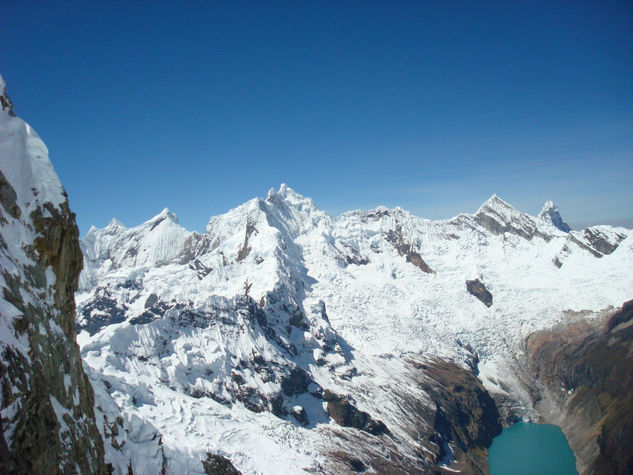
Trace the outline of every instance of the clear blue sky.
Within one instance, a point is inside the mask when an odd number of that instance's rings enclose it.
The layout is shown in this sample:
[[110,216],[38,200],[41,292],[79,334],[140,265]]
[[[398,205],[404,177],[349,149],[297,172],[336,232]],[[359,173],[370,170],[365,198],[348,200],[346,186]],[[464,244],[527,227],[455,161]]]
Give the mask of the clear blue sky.
[[224,211],[285,182],[334,215],[349,209],[400,205],[423,217],[442,218],[473,210],[495,192],[518,208],[536,215],[545,199],[554,199],[570,224],[616,222],[633,226],[633,1],[394,2],[390,1],[275,2],[4,1],[0,18],[0,68],[19,115],[32,124],[49,146],[51,159],[69,195],[83,235],[92,224],[102,227],[113,217],[133,226],[169,207],[187,228],[202,230],[210,216]]

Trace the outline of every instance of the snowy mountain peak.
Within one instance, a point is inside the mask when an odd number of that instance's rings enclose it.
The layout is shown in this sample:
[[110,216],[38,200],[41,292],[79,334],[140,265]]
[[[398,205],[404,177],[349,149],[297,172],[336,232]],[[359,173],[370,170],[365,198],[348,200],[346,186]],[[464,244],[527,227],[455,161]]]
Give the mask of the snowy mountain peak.
[[268,199],[274,196],[278,195],[284,197],[288,194],[290,193],[297,194],[296,192],[285,183],[281,183],[278,191],[273,187],[271,187],[268,193],[267,198]]
[[[113,230],[119,228],[125,228],[125,225],[117,219],[116,218],[112,218],[112,219],[105,228],[108,229]],[[92,226],[90,230],[95,229],[99,229],[93,226]]]
[[331,222],[329,215],[317,207],[311,198],[301,195],[285,184],[282,183],[278,192],[273,189],[269,192],[265,202],[268,206],[267,214],[268,218],[272,222],[279,222],[275,226],[283,224],[288,227],[287,231],[293,234],[318,227],[318,222]]
[[494,194],[481,205],[476,214],[484,213],[489,211],[493,211],[499,214],[517,213],[518,211],[511,205],[505,201],[496,194]]
[[8,138],[0,141],[0,168],[6,181],[12,185],[14,197],[10,200],[15,202],[15,206],[21,208],[24,214],[29,214],[48,202],[59,209],[66,201],[66,195],[48,157],[48,149],[34,129],[21,119],[13,115],[13,105],[6,92],[6,85],[0,77],[0,99],[2,112],[0,114],[0,135]]
[[167,219],[175,224],[179,224],[177,216],[173,213],[166,207],[158,214],[152,218],[148,221],[146,223],[156,224],[163,221]]
[[271,188],[267,196],[266,200],[270,202],[279,201],[284,201],[288,204],[292,205],[303,204],[307,204],[312,207],[316,208],[311,198],[301,195],[284,183],[280,185],[279,191],[277,191],[273,188]]
[[571,228],[563,221],[558,209],[556,205],[551,200],[547,200],[542,209],[538,215],[539,219],[548,223],[552,225],[558,229],[564,232],[570,232]]
[[518,235],[526,239],[531,239],[536,236],[546,239],[549,238],[539,230],[537,221],[531,216],[516,209],[494,193],[478,210],[471,218],[482,227],[493,234],[498,235],[509,233]]

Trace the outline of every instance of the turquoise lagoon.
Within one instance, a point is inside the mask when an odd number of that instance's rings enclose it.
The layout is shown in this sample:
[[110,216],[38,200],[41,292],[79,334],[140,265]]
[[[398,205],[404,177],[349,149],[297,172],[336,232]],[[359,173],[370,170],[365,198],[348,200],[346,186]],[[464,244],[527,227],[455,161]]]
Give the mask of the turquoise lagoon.
[[567,440],[559,427],[552,425],[519,422],[503,430],[502,434],[495,438],[489,451],[490,475],[528,475],[532,474],[545,475],[576,475],[575,459]]

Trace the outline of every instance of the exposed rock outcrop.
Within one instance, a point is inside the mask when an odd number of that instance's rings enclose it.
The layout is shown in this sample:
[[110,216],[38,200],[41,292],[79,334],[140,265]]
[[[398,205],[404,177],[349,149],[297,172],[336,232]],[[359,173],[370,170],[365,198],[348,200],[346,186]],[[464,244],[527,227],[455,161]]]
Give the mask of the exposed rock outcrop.
[[14,116],[14,109],[13,104],[11,100],[6,91],[6,86],[1,77],[0,80],[0,104],[2,111],[6,111],[7,114],[12,117]]
[[387,241],[391,243],[397,251],[399,255],[405,257],[407,262],[409,262],[420,269],[423,272],[431,274],[436,274],[428,265],[410,243],[406,243],[403,236],[401,227],[397,225],[395,231],[389,231],[386,235]]
[[491,307],[493,302],[493,297],[481,280],[476,279],[474,280],[466,280],[466,287],[469,293],[477,298],[488,307]]
[[587,249],[597,257],[610,254],[617,249],[618,245],[626,236],[622,234],[617,233],[613,236],[607,235],[598,227],[592,227],[584,230],[582,234],[582,243],[579,239],[574,240],[581,245],[585,245]]
[[578,470],[584,474],[621,474],[633,472],[633,380],[633,301],[629,301],[617,312],[597,322],[582,320],[563,327],[534,333],[526,341],[531,372],[545,387],[540,406],[545,421],[559,424],[565,433],[576,456]]
[[[398,414],[386,413],[380,415],[386,419],[406,417],[406,432],[402,433],[402,428],[394,427],[394,431],[372,433],[365,430],[349,430],[358,428],[351,424],[341,429],[332,428],[330,438],[339,449],[329,453],[332,465],[323,468],[322,473],[365,473],[413,474],[444,473],[454,471],[465,473],[483,474],[488,472],[488,450],[493,438],[501,432],[499,416],[494,402],[472,371],[453,362],[437,358],[430,359],[413,354],[405,357],[405,363],[410,371],[407,381],[408,387],[403,387],[398,379],[392,381],[389,397],[394,404]],[[325,391],[323,397],[328,403],[330,416],[342,426],[341,422],[349,413],[350,398],[338,396]],[[410,440],[416,448],[403,450]]]
[[478,224],[488,231],[496,235],[502,235],[505,233],[515,234],[528,240],[539,237],[547,241],[551,238],[539,230],[536,222],[529,216],[523,213],[519,212],[506,202],[496,195],[494,195],[482,205],[473,217]]
[[230,460],[223,456],[222,455],[207,453],[207,460],[202,461],[203,469],[207,475],[241,475],[241,472],[236,469],[230,461]]
[[364,431],[374,435],[384,434],[389,432],[385,424],[380,421],[373,420],[370,415],[357,409],[353,404],[348,397],[339,396],[325,389],[323,395],[323,399],[327,402],[328,414],[340,425],[346,427],[353,427]]
[[440,447],[438,463],[450,463],[453,458],[457,461],[459,468],[467,473],[488,473],[488,449],[494,437],[501,433],[500,416],[494,401],[474,374],[470,371],[452,362],[439,359],[435,359],[428,364],[418,364],[419,368],[424,371],[426,377],[423,386],[436,405],[435,421],[436,441]]

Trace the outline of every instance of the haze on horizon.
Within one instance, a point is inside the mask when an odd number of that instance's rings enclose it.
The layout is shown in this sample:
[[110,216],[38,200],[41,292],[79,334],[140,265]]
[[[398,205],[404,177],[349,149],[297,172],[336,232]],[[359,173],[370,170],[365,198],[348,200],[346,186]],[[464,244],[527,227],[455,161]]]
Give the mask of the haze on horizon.
[[48,145],[54,166],[66,188],[82,234],[92,225],[103,227],[114,217],[131,227],[169,207],[187,229],[203,230],[210,216],[222,213],[284,182],[334,216],[349,209],[400,206],[424,218],[439,219],[474,211],[494,192],[521,211],[536,215],[547,198],[554,201],[572,228],[592,224],[633,225],[633,5],[629,2],[522,2],[496,3],[364,2],[269,2],[192,3],[184,7],[169,2],[88,4],[72,1],[61,4],[9,1],[0,20],[0,69],[19,115],[32,125]]

